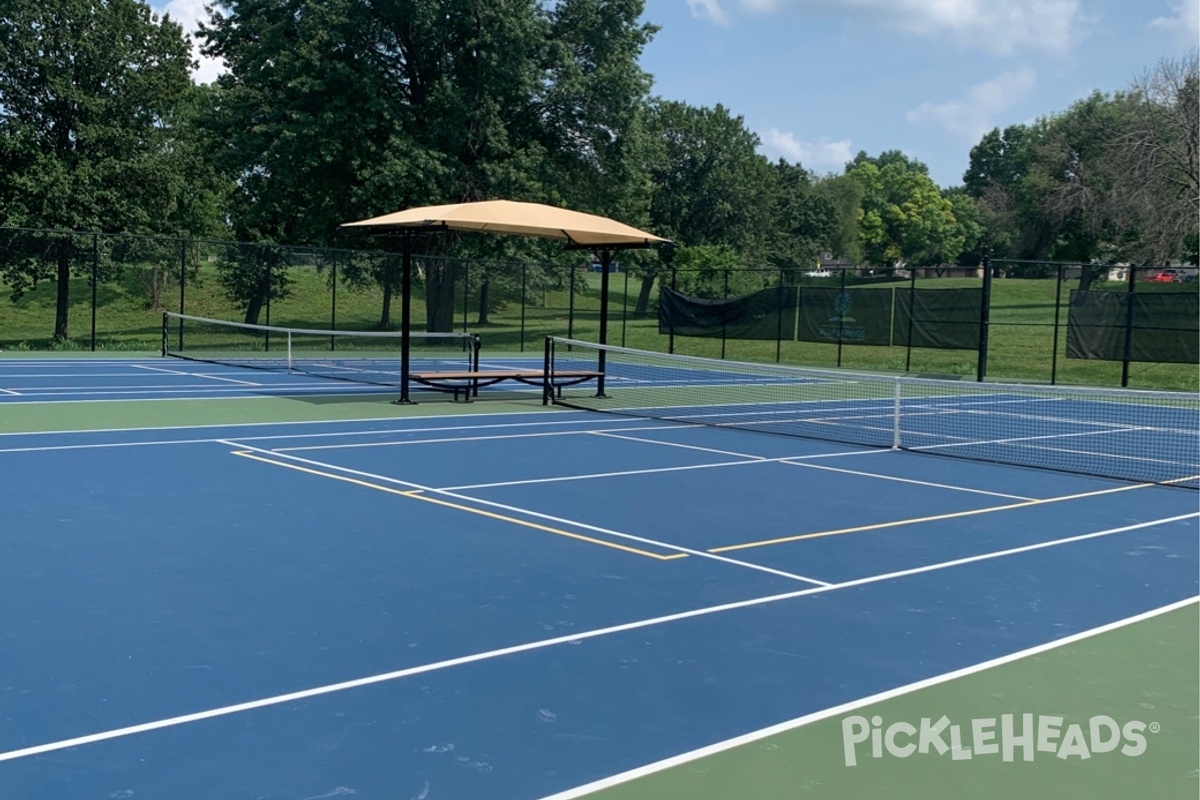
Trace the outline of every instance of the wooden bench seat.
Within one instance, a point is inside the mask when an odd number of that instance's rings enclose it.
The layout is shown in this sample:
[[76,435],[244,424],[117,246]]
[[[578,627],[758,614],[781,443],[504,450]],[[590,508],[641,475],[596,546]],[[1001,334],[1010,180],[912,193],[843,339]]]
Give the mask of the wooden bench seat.
[[[410,373],[409,378],[434,390],[452,392],[455,403],[461,394],[468,403],[472,396],[476,396],[479,387],[489,386],[508,380],[512,380],[534,386],[545,387],[546,376],[543,370],[476,370],[472,371],[438,371]],[[553,372],[553,388],[560,396],[563,387],[602,377],[603,372],[587,370],[564,370]]]

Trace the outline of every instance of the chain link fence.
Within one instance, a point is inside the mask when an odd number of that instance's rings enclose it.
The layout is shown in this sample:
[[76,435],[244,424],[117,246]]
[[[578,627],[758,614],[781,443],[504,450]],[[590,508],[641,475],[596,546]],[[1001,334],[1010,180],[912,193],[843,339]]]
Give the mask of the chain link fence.
[[[995,260],[989,268],[692,269],[615,264],[610,279],[608,342],[630,347],[730,359],[988,379],[1196,390],[1195,306],[1199,287],[1195,268],[1125,267]],[[0,351],[48,350],[151,351],[161,346],[163,309],[222,320],[344,331],[397,329],[400,309],[400,257],[398,253],[193,239],[0,228]],[[597,340],[600,314],[600,266],[414,256],[413,329],[480,333],[484,355],[540,351],[546,335]],[[735,321],[681,328],[668,311],[683,307],[704,320],[749,300],[775,313],[748,335]]]

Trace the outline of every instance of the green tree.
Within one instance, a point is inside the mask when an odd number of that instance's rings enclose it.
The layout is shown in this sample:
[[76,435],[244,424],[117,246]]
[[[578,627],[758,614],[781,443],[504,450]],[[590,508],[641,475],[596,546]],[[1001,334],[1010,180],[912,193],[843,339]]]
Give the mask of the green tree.
[[847,168],[847,174],[861,185],[863,192],[859,231],[866,258],[872,263],[893,265],[906,264],[940,264],[956,258],[964,246],[963,234],[954,217],[953,208],[929,176],[926,166],[908,158],[898,151],[888,151],[873,159],[861,152]]
[[[175,148],[181,108],[190,91],[188,47],[180,27],[136,0],[8,0],[0,17],[0,220],[1,224],[85,231],[157,232],[168,228],[182,185]],[[2,275],[16,296],[43,279],[57,282],[55,340],[68,338],[69,280],[73,263],[80,263],[78,237],[57,237],[48,258],[35,257],[6,260]]]

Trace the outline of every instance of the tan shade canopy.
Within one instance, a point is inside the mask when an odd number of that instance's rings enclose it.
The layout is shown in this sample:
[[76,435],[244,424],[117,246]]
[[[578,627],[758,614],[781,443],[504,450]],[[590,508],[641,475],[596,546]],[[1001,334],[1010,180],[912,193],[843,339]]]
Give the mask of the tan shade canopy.
[[342,228],[423,229],[472,231],[532,236],[562,240],[574,246],[593,248],[644,247],[670,241],[607,218],[542,204],[502,200],[495,200],[414,208],[378,217],[344,224]]

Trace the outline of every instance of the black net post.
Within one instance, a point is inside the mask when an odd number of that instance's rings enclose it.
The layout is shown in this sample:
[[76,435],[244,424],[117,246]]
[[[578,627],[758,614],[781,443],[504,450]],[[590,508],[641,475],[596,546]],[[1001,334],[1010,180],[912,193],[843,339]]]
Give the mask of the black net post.
[[553,401],[553,341],[551,337],[546,336],[544,346],[543,381],[543,388],[542,405],[550,405]]
[[1128,269],[1126,304],[1125,332],[1122,359],[1121,386],[1127,388],[1128,384],[1134,331],[1134,297],[1136,290],[1136,266],[1130,265]]
[[1061,319],[1061,308],[1063,273],[1063,264],[1057,264],[1054,324],[1052,336],[1051,385],[1056,385],[1058,351]]
[[985,254],[982,261],[983,273],[983,280],[980,313],[979,348],[977,360],[977,382],[983,382],[985,378],[987,369],[988,342],[992,280],[992,266],[990,255]]
[[[162,317],[161,342],[161,356],[166,358],[168,350],[169,321],[167,312],[164,310]],[[180,326],[182,326],[182,319],[180,319]]]
[[401,309],[401,355],[400,396],[395,403],[404,405],[414,404],[409,395],[409,377],[411,358],[411,312],[412,232],[406,229],[402,235],[402,271],[401,284],[402,288]]
[[[605,249],[598,252],[601,270],[600,307],[599,331],[598,342],[602,345],[607,344],[608,299],[609,282],[609,270],[615,254],[612,250]],[[597,391],[596,397],[601,398],[605,397],[605,382],[606,350],[602,348],[599,352],[598,365]]]
[[98,244],[98,234],[92,234],[91,284],[91,311],[90,348],[93,353],[96,349],[96,329],[98,273],[98,263],[99,259]]

